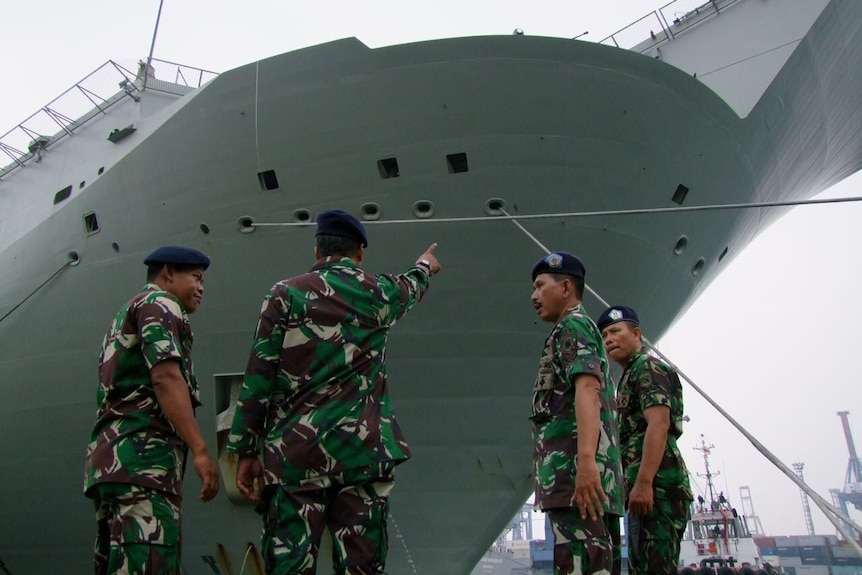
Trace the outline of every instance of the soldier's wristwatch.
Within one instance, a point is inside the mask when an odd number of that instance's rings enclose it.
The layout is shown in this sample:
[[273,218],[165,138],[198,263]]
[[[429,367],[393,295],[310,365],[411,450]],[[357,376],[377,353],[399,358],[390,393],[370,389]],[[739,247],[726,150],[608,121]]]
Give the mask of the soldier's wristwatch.
[[421,259],[415,263],[418,266],[424,267],[429,274],[430,274],[431,270],[431,266],[430,262],[426,259]]

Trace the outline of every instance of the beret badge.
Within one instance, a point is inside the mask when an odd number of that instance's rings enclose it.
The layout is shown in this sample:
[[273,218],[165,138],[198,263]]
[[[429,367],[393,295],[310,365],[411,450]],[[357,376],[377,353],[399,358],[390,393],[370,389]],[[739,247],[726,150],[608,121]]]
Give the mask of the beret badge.
[[552,268],[560,268],[563,262],[563,258],[557,254],[550,254],[546,259],[548,266]]

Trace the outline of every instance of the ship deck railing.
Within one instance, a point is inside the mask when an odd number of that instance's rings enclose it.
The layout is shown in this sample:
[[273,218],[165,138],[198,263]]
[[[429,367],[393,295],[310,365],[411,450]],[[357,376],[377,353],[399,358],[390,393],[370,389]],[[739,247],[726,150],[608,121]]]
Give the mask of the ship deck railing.
[[161,92],[181,96],[200,87],[219,74],[210,71],[160,60],[152,59],[149,64],[139,60],[136,72],[112,60],[108,61],[0,137],[0,158],[4,155],[11,159],[11,163],[0,169],[0,179],[30,162],[38,162],[49,148],[93,119],[105,114],[113,106],[126,98],[131,98],[138,101],[143,91]]
[[673,39],[705,21],[720,14],[724,10],[741,0],[675,0],[650,13],[599,42],[601,44],[609,45],[641,53],[646,53]]

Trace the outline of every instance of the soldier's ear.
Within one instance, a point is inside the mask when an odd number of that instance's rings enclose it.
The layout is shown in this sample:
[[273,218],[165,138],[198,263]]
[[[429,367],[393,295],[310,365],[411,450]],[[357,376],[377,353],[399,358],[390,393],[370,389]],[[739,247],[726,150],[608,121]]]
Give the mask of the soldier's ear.
[[168,264],[164,264],[160,273],[161,277],[168,281],[173,281],[175,271],[174,267]]

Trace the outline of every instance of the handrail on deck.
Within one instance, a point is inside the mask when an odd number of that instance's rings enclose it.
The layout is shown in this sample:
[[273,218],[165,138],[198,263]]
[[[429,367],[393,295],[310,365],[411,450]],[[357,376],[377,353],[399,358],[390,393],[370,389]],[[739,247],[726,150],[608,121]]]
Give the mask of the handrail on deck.
[[650,13],[599,42],[601,44],[609,45],[638,52],[642,54],[664,43],[672,40],[678,35],[715,16],[728,7],[741,0],[681,0],[673,0],[657,10]]
[[136,101],[140,100],[145,70],[149,81],[145,90],[181,95],[199,87],[218,75],[214,72],[160,60],[153,59],[148,67],[143,61],[138,63],[138,70],[134,72],[112,60],[108,61],[0,137],[0,160],[4,154],[11,159],[11,163],[0,169],[0,179],[31,161],[39,162],[46,150],[94,118],[107,113],[108,109],[126,97],[130,97]]

